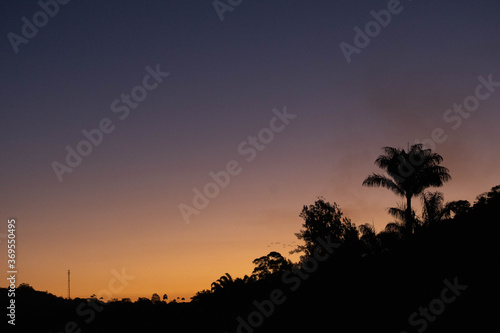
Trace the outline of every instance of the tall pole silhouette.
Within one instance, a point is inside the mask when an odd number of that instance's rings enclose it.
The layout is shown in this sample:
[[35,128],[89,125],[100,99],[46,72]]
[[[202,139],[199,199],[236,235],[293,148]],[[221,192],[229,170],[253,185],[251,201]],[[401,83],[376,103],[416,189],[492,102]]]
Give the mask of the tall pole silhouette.
[[68,270],[68,299],[71,299],[70,294],[70,270]]

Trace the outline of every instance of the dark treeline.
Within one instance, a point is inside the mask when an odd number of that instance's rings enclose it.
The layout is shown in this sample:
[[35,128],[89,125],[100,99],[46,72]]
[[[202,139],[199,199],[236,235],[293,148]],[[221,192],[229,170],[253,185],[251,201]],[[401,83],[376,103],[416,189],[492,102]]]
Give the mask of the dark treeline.
[[[404,204],[388,210],[396,219],[377,233],[370,224],[357,226],[344,216],[338,205],[321,198],[309,206],[304,206],[300,215],[304,221],[303,227],[296,235],[302,243],[294,251],[302,254],[300,262],[294,264],[281,253],[271,252],[254,260],[255,270],[244,277],[234,278],[226,273],[213,283],[210,290],[199,291],[190,302],[171,301],[156,294],[149,298],[115,300],[105,303],[94,297],[68,300],[22,285],[16,290],[16,328],[24,332],[277,332],[472,332],[487,331],[495,327],[497,286],[498,276],[497,225],[500,220],[500,185],[478,196],[473,205],[464,200],[445,203],[440,192],[424,192],[425,186],[418,194],[422,203],[422,215],[418,216]],[[400,179],[393,178],[387,187],[406,199],[411,188],[394,189]],[[375,175],[366,178],[373,183]],[[1,292],[7,300],[5,288]]]

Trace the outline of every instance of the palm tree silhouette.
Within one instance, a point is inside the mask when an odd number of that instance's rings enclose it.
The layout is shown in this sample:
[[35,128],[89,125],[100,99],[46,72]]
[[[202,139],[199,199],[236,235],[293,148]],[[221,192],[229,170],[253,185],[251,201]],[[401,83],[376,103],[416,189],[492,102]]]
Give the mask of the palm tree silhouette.
[[451,211],[448,206],[443,204],[444,200],[443,194],[439,192],[427,192],[422,195],[423,210],[422,214],[423,224],[426,226],[431,226],[439,222],[445,218],[449,218]]
[[407,236],[413,234],[414,218],[412,215],[411,200],[413,196],[421,195],[426,188],[431,187],[438,187],[442,186],[444,182],[451,179],[447,168],[439,165],[443,159],[441,155],[432,152],[431,149],[423,149],[423,144],[416,144],[409,147],[408,152],[403,149],[388,147],[383,147],[385,154],[381,155],[375,160],[375,164],[380,168],[385,170],[389,177],[374,173],[366,178],[363,182],[363,186],[376,187],[384,187],[390,190],[399,196],[406,198],[405,221],[405,232]]
[[[394,232],[398,232],[404,234],[406,229],[407,217],[407,212],[406,214],[407,207],[405,203],[399,203],[397,207],[391,207],[387,209],[388,213],[395,218],[395,221],[391,222],[387,224],[386,229]],[[411,211],[411,215],[413,226],[419,224],[420,222],[413,208]]]
[[216,281],[211,284],[211,288],[212,292],[214,292],[225,288],[232,283],[233,283],[233,279],[229,273],[224,273],[226,274],[222,276]]
[[454,201],[448,202],[444,205],[444,195],[440,192],[426,192],[422,194],[423,211],[422,213],[423,225],[428,227],[440,222],[444,219],[448,219],[452,217],[452,212],[455,216],[463,214],[470,208],[470,203],[465,200]]

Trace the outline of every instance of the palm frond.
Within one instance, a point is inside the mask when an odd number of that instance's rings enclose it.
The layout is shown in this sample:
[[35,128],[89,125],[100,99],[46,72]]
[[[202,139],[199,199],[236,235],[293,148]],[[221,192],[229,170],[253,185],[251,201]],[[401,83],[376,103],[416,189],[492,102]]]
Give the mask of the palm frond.
[[384,187],[390,190],[394,193],[400,196],[404,196],[405,192],[392,180],[382,175],[374,173],[366,178],[363,182],[362,184],[363,186],[374,187]]

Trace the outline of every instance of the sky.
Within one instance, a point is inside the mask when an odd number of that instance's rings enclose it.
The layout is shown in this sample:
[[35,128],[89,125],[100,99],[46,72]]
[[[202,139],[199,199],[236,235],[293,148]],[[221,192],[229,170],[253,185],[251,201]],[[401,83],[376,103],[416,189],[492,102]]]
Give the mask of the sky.
[[449,168],[452,180],[439,189],[448,201],[463,199],[473,202],[476,196],[499,184],[500,100],[500,2],[492,0],[466,1],[247,1],[185,1],[42,1],[42,6],[36,1],[3,1],[0,5],[0,57],[0,141],[2,270],[6,270],[7,219],[16,218],[16,250],[17,280],[66,298],[67,294],[67,270],[71,270],[71,297],[88,297],[99,292],[107,298],[150,297],[152,293],[188,299],[227,272],[235,278],[251,274],[254,259],[275,250],[294,260],[288,253],[298,242],[294,235],[301,227],[300,211],[321,196],[338,206],[357,225],[371,223],[379,232],[391,219],[386,210],[402,201],[386,189],[362,187],[366,175],[381,171],[373,164],[383,146],[402,147],[422,141],[445,158],[442,165]]

